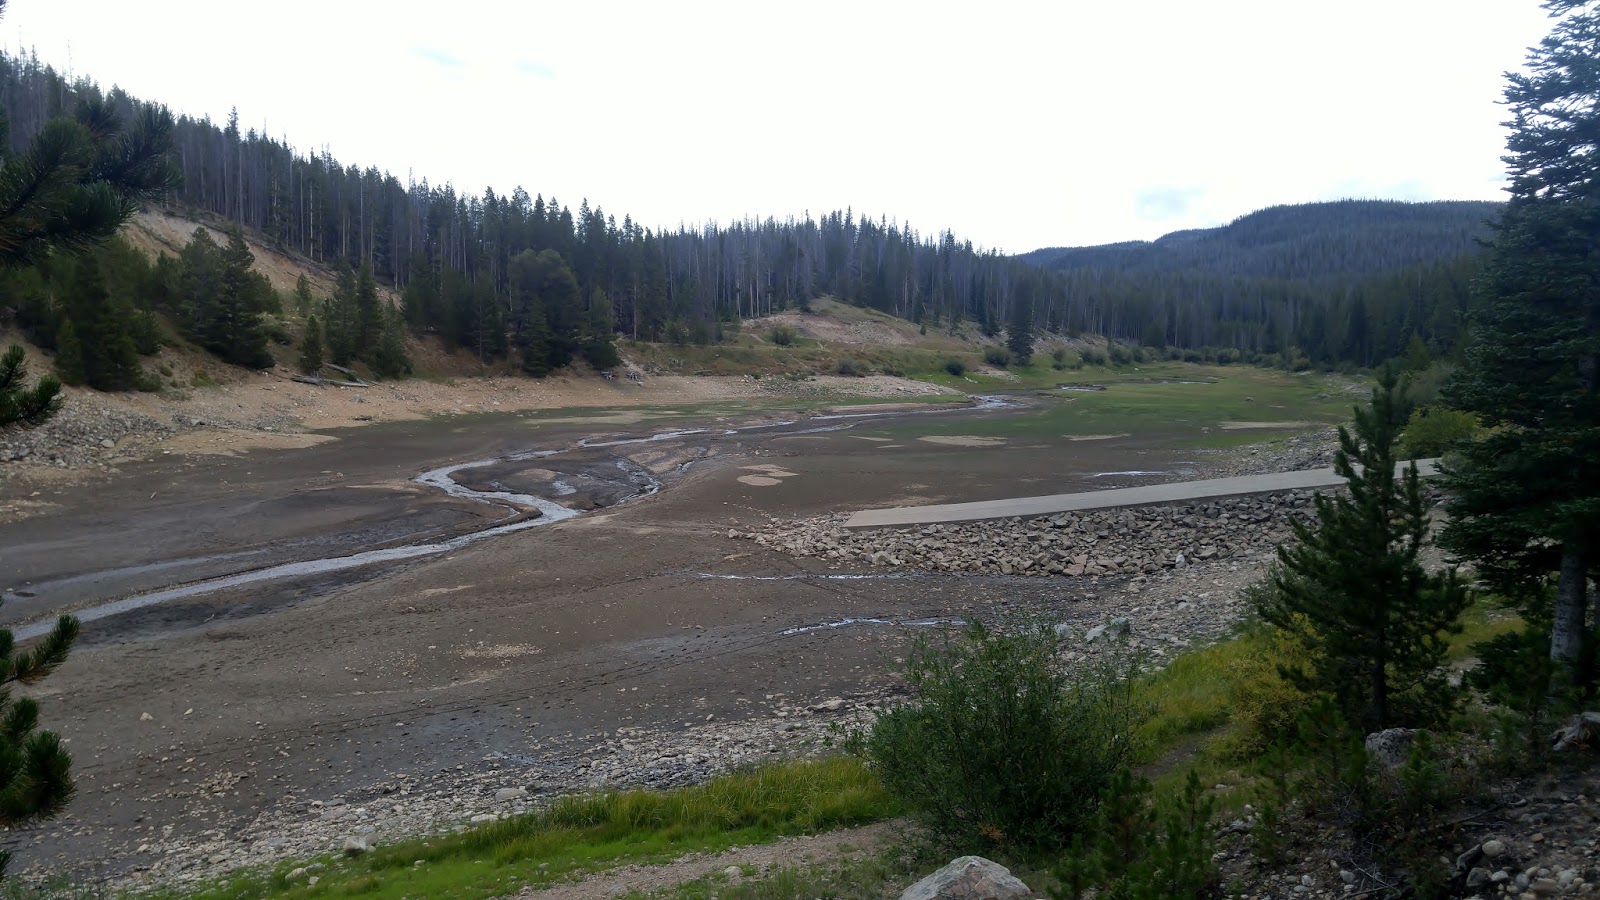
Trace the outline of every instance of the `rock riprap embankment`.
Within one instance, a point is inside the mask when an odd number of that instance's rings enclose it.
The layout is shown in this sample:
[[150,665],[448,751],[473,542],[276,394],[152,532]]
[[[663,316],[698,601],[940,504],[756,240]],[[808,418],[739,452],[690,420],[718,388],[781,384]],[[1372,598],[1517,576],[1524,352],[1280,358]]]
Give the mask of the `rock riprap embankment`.
[[789,521],[776,520],[759,530],[730,532],[729,537],[749,539],[766,548],[832,562],[931,572],[995,575],[1071,576],[1149,575],[1194,564],[1258,555],[1292,536],[1291,519],[1314,519],[1313,492],[1295,491],[1259,496],[1223,499],[1194,504],[1103,510],[1025,519],[1010,519],[898,529],[846,531],[844,515]]

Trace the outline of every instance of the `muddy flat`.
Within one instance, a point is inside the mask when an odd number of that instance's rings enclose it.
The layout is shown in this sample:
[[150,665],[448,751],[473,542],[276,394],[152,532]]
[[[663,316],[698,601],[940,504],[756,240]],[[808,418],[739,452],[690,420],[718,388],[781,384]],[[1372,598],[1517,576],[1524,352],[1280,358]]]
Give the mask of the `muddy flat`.
[[[68,665],[29,692],[43,701],[43,724],[69,739],[81,791],[65,815],[39,829],[6,836],[20,869],[66,869],[86,879],[226,867],[236,853],[285,849],[263,823],[317,817],[325,800],[400,811],[402,799],[483,771],[552,793],[593,783],[569,776],[583,747],[623,728],[661,731],[768,715],[775,704],[854,696],[884,688],[905,628],[806,628],[858,616],[893,621],[971,615],[1011,603],[1051,604],[1084,587],[1057,579],[839,578],[845,572],[762,549],[727,533],[767,519],[923,502],[959,502],[1180,480],[1204,469],[1189,452],[1147,439],[1110,435],[1090,443],[1026,436],[1000,442],[898,440],[909,430],[963,436],[981,421],[986,436],[1026,409],[989,409],[809,420],[681,421],[659,428],[628,418],[536,422],[510,415],[467,416],[347,428],[296,448],[165,458],[129,466],[125,475],[20,523],[0,526],[3,621],[13,626],[172,585],[390,547],[439,544],[449,548],[398,561],[272,578],[229,589],[205,591],[90,621]],[[534,517],[530,509],[482,500],[493,494],[542,496],[580,515],[460,544],[450,540]],[[482,462],[453,476],[467,494],[453,497],[415,478],[445,465]]]

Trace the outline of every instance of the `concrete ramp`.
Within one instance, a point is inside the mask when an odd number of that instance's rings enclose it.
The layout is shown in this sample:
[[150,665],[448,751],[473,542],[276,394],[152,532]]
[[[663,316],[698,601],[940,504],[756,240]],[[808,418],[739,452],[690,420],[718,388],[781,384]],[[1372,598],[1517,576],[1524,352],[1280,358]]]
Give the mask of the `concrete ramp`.
[[[1188,503],[1212,499],[1297,490],[1313,490],[1337,487],[1345,483],[1331,468],[1163,484],[1087,492],[926,506],[863,510],[854,513],[844,526],[848,529],[891,528],[1021,517],[1047,516],[1060,513],[1111,508]],[[1416,461],[1421,477],[1433,477],[1437,472],[1437,459]],[[1397,476],[1404,471],[1405,463],[1397,467]]]

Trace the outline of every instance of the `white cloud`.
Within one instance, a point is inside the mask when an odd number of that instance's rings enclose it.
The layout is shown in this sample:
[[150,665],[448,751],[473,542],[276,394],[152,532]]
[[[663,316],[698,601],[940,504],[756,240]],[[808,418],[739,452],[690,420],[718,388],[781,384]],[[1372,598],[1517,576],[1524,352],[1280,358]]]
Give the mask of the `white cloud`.
[[[545,4],[282,1],[264,8],[183,0],[134,4],[112,0],[13,0],[0,28],[0,46],[34,46],[44,60],[150,99],[219,121],[237,104],[243,123],[352,162],[476,191],[522,186],[574,206],[581,198],[654,226],[847,207],[1010,250],[1138,238],[1226,220],[1264,205],[1348,195],[1495,199],[1503,142],[1500,78],[1548,28],[1537,0],[1352,0],[1336,5],[1254,0],[1027,3],[633,3]],[[1149,199],[1175,186],[1189,199],[1156,217]]]

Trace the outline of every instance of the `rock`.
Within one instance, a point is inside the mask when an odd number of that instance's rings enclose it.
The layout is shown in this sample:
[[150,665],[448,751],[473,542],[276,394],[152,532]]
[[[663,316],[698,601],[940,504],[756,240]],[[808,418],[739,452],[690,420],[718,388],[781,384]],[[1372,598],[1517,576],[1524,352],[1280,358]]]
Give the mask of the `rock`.
[[1467,876],[1465,884],[1470,889],[1475,889],[1488,883],[1492,874],[1487,869],[1480,867],[1476,867],[1471,869]]
[[1384,769],[1393,770],[1405,764],[1409,757],[1415,733],[1412,729],[1393,728],[1370,734],[1365,738],[1365,747],[1371,763]]
[[1102,639],[1113,639],[1125,636],[1132,630],[1128,618],[1118,617],[1112,619],[1107,623],[1089,630],[1085,636],[1085,642],[1092,644]]
[[900,896],[900,900],[1022,900],[1031,896],[1032,891],[1004,867],[985,858],[976,856],[963,856],[907,888]]
[[1551,735],[1554,744],[1553,749],[1559,751],[1574,749],[1600,749],[1600,712],[1586,711],[1576,716],[1564,726]]
[[342,850],[345,854],[351,856],[356,856],[370,851],[372,847],[364,837],[358,836],[352,836],[345,839]]
[[1531,892],[1539,896],[1550,896],[1560,892],[1560,888],[1557,882],[1548,878],[1540,878],[1533,881],[1530,887]]
[[113,449],[115,446],[115,442],[109,438],[103,438],[100,442],[100,446],[106,449]]
[[1342,869],[1339,872],[1339,876],[1342,882],[1348,885],[1354,885],[1358,879],[1356,873],[1350,870]]
[[287,879],[293,881],[306,876],[307,872],[306,868],[302,867],[298,867],[291,870],[287,875]]
[[1497,839],[1492,839],[1484,842],[1481,846],[1481,850],[1484,857],[1492,859],[1502,856],[1506,851],[1506,847],[1504,843]]
[[742,869],[736,865],[730,865],[723,870],[725,875],[731,878],[737,878],[742,876]]
[[480,824],[487,824],[498,820],[499,816],[495,814],[489,813],[475,815],[470,818],[470,823],[475,825]]
[[511,788],[503,788],[496,791],[493,799],[497,802],[504,802],[526,798],[527,793],[524,788],[516,787]]
[[140,721],[153,721],[153,716],[147,712],[143,712],[140,716]]

